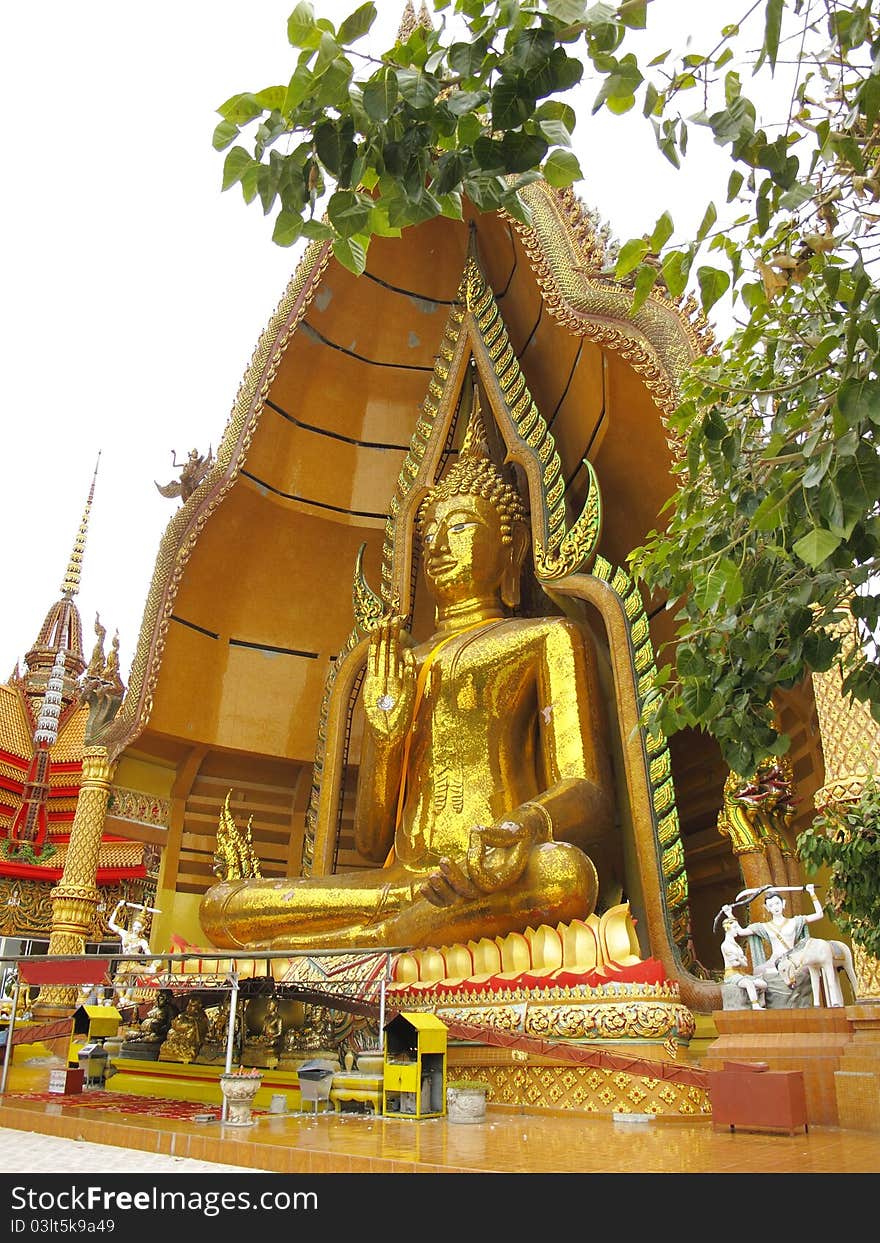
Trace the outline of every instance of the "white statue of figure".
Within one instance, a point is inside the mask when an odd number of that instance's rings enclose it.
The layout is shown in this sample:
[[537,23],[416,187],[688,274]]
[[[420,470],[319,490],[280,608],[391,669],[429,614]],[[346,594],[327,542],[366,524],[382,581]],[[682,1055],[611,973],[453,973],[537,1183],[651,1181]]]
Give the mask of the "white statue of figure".
[[131,905],[121,898],[107,922],[107,927],[118,935],[123,953],[135,955],[147,955],[151,953],[149,943],[144,934],[144,920],[142,915],[135,915],[129,927],[119,922],[119,916],[124,906]]
[[748,960],[744,950],[737,939],[736,930],[739,926],[734,918],[728,916],[723,923],[725,935],[720,947],[725,967],[724,983],[735,984],[745,992],[753,1009],[765,1009],[765,996],[768,987],[767,982],[761,974],[752,974],[748,972]]
[[[119,937],[123,953],[140,958],[151,955],[150,945],[144,933],[145,922],[143,913],[146,908],[125,901],[121,898],[107,921],[107,927]],[[123,962],[118,963],[117,972],[144,974],[151,974],[158,969],[159,960],[142,964]],[[121,1006],[134,1004],[134,987],[130,985],[119,994],[118,1004]],[[129,927],[119,921],[120,913],[125,906],[133,907],[136,912]]]
[[808,925],[822,918],[825,911],[816,896],[813,883],[803,887],[813,902],[813,912],[807,915],[786,916],[785,899],[777,888],[768,889],[763,900],[769,919],[741,927],[732,915],[732,905],[726,905],[722,909],[726,917],[725,924],[731,920],[735,937],[748,936],[756,937],[765,950],[766,960],[760,967],[760,974],[766,977],[776,973],[793,989],[804,971],[809,971],[814,1006],[822,1006],[822,990],[828,1007],[839,1007],[845,1005],[837,973],[837,965],[844,967],[854,989],[855,979],[851,954],[845,943],[811,938]]

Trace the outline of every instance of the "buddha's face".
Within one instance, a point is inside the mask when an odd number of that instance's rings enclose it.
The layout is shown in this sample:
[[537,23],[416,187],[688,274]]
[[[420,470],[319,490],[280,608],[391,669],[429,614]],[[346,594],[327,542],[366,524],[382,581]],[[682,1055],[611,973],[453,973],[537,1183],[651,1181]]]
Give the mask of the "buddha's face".
[[784,900],[780,895],[772,894],[765,901],[765,907],[772,917],[780,915],[784,912],[785,906]]
[[512,556],[510,546],[501,543],[501,518],[494,504],[479,496],[455,495],[431,503],[425,511],[422,529],[425,573],[431,589],[438,603],[453,603],[475,596],[485,596],[498,592],[505,572],[509,572]]

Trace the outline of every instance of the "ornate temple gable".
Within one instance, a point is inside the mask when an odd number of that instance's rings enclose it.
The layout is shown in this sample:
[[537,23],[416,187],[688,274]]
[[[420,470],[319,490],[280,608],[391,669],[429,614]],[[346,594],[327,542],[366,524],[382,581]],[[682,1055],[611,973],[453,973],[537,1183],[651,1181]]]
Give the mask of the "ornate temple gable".
[[[408,229],[401,239],[375,244],[376,255],[387,255],[380,277],[373,261],[364,277],[343,281],[334,262],[332,288],[326,279],[332,255],[328,244],[313,243],[306,251],[278,307],[262,335],[244,377],[209,474],[173,516],[162,539],[149,590],[126,698],[114,725],[110,755],[117,756],[143,732],[151,718],[176,603],[187,576],[187,567],[208,523],[235,485],[252,487],[249,457],[265,422],[266,407],[308,433],[321,433],[320,416],[291,397],[280,406],[273,400],[284,362],[308,311],[324,309],[325,301],[335,296],[337,280],[359,307],[358,323],[365,334],[374,329],[370,306],[387,289],[406,296],[406,284],[415,316],[409,337],[424,341],[422,313],[443,305],[415,295],[454,260],[458,236],[464,253],[464,226],[448,220]],[[602,248],[591,221],[573,198],[537,183],[528,189],[534,220],[531,230],[516,229],[538,279],[538,297],[552,313],[546,318],[621,360],[645,384],[651,400],[645,406],[649,420],[669,411],[683,367],[707,344],[688,306],[679,306],[655,290],[636,318],[627,316],[632,294],[600,273]],[[361,476],[352,455],[405,449],[417,417],[415,399],[409,408],[414,412],[381,446],[337,434],[330,447],[335,454],[341,440],[353,446],[339,468]],[[403,372],[384,372],[364,358],[363,390],[356,389],[358,402],[390,400],[371,387]],[[325,341],[328,368],[358,357],[343,337],[339,342]],[[352,502],[341,519],[367,528],[379,525],[383,515],[363,513]],[[514,236],[507,217],[476,217],[480,230],[510,233],[509,254]],[[302,503],[290,486],[262,485],[278,505]],[[330,504],[311,511],[321,520],[338,521]],[[624,449],[616,449],[615,475],[624,479]],[[619,407],[631,409],[634,395],[628,388],[617,399]],[[646,511],[653,507],[653,494],[646,499],[641,488],[638,501]],[[405,410],[410,390],[399,389],[398,404]],[[583,452],[569,445],[565,452],[578,463]],[[495,246],[493,261],[506,264],[500,244]],[[553,349],[545,344],[543,356],[552,370]],[[653,471],[665,471],[663,462],[651,462]],[[658,503],[665,499],[664,488],[658,485]],[[576,429],[575,415],[567,421]]]
[[693,360],[710,349],[714,339],[693,295],[673,299],[655,286],[636,316],[630,315],[634,292],[627,283],[612,279],[613,263],[609,260],[593,219],[571,190],[554,193],[541,183],[533,183],[521,192],[532,212],[532,227],[512,222],[522,239],[552,315],[576,334],[588,338],[626,359],[644,380],[664,418],[675,410],[682,373]]

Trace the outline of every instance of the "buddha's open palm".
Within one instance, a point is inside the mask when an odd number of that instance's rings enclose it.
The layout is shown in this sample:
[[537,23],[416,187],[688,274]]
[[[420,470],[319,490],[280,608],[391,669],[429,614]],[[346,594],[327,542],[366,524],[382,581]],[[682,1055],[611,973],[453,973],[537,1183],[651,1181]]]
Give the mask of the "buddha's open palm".
[[392,615],[382,619],[371,636],[362,695],[367,723],[377,739],[389,743],[402,740],[411,722],[415,696],[417,674],[414,656],[410,646],[410,639],[399,616]]

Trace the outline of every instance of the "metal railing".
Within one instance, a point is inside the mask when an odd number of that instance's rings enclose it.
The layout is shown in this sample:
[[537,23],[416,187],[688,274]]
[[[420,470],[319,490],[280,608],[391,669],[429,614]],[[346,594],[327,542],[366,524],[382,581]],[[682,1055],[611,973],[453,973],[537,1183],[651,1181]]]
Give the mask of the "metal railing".
[[[270,982],[272,993],[283,998],[310,1000],[335,1008],[378,1017],[380,1038],[385,1025],[386,997],[394,957],[401,951],[377,951],[373,949],[349,949],[342,951],[276,951],[236,956],[202,951],[144,955],[142,964],[133,954],[29,955],[0,955],[0,976],[8,982],[11,972],[14,976],[0,1083],[0,1098],[6,1093],[23,983],[64,989],[89,984],[118,991],[134,988],[230,992],[224,1072],[231,1073],[234,1051],[236,1019],[242,986],[258,995],[264,995]],[[346,974],[344,966],[321,979],[295,980],[275,979],[269,964],[278,961],[308,960],[323,964],[328,960],[353,958],[377,960],[377,969],[367,982],[362,975]],[[198,964],[198,971],[175,970],[175,965]],[[63,980],[64,964],[70,964],[70,980]],[[251,971],[242,975],[236,964],[247,964]],[[204,971],[204,964],[217,963],[216,971]],[[265,965],[265,975],[256,974],[257,964]],[[226,1119],[227,1103],[224,1096],[221,1119]]]

